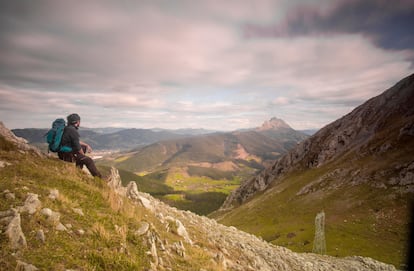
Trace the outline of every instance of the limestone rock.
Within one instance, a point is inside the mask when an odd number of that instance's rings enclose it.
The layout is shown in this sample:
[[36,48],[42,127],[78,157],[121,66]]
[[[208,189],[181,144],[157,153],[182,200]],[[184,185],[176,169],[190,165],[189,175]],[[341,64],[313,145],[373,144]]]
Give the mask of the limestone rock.
[[37,194],[29,193],[25,201],[24,206],[19,207],[18,211],[19,210],[22,213],[26,212],[30,214],[34,214],[35,212],[41,208],[41,203],[39,199]]
[[9,200],[11,200],[15,199],[15,194],[10,192],[9,193],[5,193],[5,198]]
[[42,242],[43,243],[45,243],[46,238],[45,237],[44,231],[41,229],[37,231],[36,234],[36,239]]
[[21,219],[20,214],[16,211],[8,226],[7,225],[6,234],[10,241],[10,245],[12,249],[17,249],[26,248],[27,246],[26,238],[23,232],[22,233],[21,223]]
[[126,188],[122,186],[122,181],[118,171],[116,168],[112,167],[111,170],[111,172],[108,178],[108,186],[112,188],[115,192],[122,196],[126,196]]
[[0,159],[0,168],[3,168],[10,165],[12,164],[6,161],[1,161]]
[[17,265],[15,270],[18,271],[33,271],[40,270],[34,266],[34,265],[23,262],[24,261],[17,260]]
[[84,216],[84,214],[82,210],[83,209],[77,208],[72,208],[72,211],[77,214],[81,216]]
[[136,182],[133,181],[129,182],[129,183],[127,187],[127,196],[128,198],[137,200],[139,197],[138,189],[137,186]]
[[154,209],[150,201],[151,200],[149,200],[146,198],[142,196],[140,196],[139,195],[138,200],[143,206],[145,208],[149,210],[153,211]]
[[170,228],[172,232],[184,238],[184,239],[187,243],[192,244],[192,240],[190,238],[188,233],[186,229],[180,220],[174,218],[170,216],[169,216],[165,218],[167,219],[167,220],[170,224]]
[[49,194],[48,196],[51,200],[55,200],[59,198],[59,191],[56,189],[51,189]]
[[149,228],[149,223],[148,223],[144,221],[139,224],[141,224],[140,228],[136,231],[135,230],[135,235],[139,236],[143,235],[148,232]]
[[59,212],[55,212],[48,208],[43,208],[40,213],[47,217],[47,220],[53,225],[58,225],[60,222],[60,214]]
[[57,231],[67,231],[67,229],[63,224],[59,222],[56,226],[57,227],[55,227]]

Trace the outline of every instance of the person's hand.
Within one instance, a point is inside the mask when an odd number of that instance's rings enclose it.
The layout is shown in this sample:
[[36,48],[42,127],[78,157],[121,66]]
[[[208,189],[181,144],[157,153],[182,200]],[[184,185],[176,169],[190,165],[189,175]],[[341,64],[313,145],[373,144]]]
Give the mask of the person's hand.
[[87,153],[91,153],[92,151],[92,147],[91,149],[90,145],[86,145],[86,151]]

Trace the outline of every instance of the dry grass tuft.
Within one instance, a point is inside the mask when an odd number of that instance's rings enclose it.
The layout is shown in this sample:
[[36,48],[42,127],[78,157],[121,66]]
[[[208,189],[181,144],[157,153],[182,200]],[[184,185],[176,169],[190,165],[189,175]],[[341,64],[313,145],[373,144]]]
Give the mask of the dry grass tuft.
[[119,212],[122,208],[124,203],[123,198],[116,193],[116,192],[111,189],[105,189],[103,193],[104,198],[106,198],[109,204],[111,209],[117,212]]
[[98,222],[97,222],[93,224],[92,228],[92,232],[100,239],[105,241],[109,241],[111,238],[111,237],[110,233],[106,230],[104,226]]

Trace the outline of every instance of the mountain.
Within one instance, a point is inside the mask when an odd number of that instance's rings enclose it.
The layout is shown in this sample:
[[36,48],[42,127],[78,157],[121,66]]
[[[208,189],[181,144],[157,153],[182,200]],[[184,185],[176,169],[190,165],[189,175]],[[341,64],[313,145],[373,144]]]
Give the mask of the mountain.
[[159,167],[166,167],[194,163],[203,163],[216,164],[228,161],[235,163],[239,161],[249,162],[259,168],[261,163],[274,160],[287,150],[282,141],[267,137],[259,133],[252,131],[246,132],[218,133],[205,135],[188,137],[179,139],[162,141],[140,148],[117,163],[113,164],[117,167],[125,169],[134,172],[147,171],[151,171],[155,170]]
[[309,137],[307,134],[297,131],[292,128],[283,120],[276,117],[274,117],[269,120],[264,122],[261,127],[258,127],[254,129],[257,132],[268,137],[274,138],[282,141],[282,142],[287,149],[291,149],[293,147],[299,142]]
[[[187,136],[186,134],[166,130],[154,131],[150,129],[139,129],[131,128],[133,129],[111,128],[84,128],[82,127],[78,130],[82,140],[91,145],[92,148],[96,150],[127,150],[154,143],[161,140],[181,138]],[[49,129],[42,129],[26,128],[24,129],[14,129],[11,131],[17,135],[17,136],[25,138],[31,144],[40,147],[45,150],[47,149],[45,141],[45,135]]]
[[372,259],[357,256],[342,258],[313,254],[297,254],[288,249],[270,244],[250,234],[222,225],[211,219],[186,211],[181,211],[171,207],[138,190],[136,183],[131,182],[124,186],[117,170],[112,168],[106,180],[94,178],[70,164],[45,155],[13,134],[0,123],[0,227],[2,238],[0,238],[0,270],[7,270],[192,270],[306,270],[310,271],[323,270],[373,270],[396,271],[393,266]]
[[97,149],[126,150],[131,149],[140,146],[144,146],[162,140],[173,139],[183,137],[183,135],[176,134],[172,132],[166,131],[155,132],[149,129],[134,129],[126,129],[119,131],[115,133],[105,134],[99,134],[92,137],[88,137],[89,142],[91,142],[92,146],[97,146]]
[[405,258],[410,211],[409,207],[414,191],[414,73],[380,95],[369,100],[341,118],[321,129],[315,134],[302,142],[256,176],[243,182],[240,187],[229,195],[219,212],[214,215],[222,223],[235,226],[259,236],[272,243],[287,246],[297,251],[311,251],[310,242],[313,231],[312,222],[317,213],[324,209],[326,214],[328,253],[339,256],[357,254],[373,257],[400,266]]
[[264,122],[261,127],[258,127],[257,129],[258,131],[279,130],[288,130],[292,129],[286,122],[281,119],[277,118],[278,117],[274,117],[269,120]]

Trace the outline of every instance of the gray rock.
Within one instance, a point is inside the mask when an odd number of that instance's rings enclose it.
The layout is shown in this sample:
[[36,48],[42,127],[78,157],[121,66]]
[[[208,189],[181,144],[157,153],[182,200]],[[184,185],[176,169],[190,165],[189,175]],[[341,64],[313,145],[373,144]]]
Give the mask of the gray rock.
[[55,200],[59,198],[59,191],[56,189],[51,189],[49,194],[48,196],[51,200]]
[[67,231],[67,229],[62,223],[58,223],[55,228],[57,231]]
[[0,159],[0,168],[3,168],[10,165],[12,164],[6,161],[1,161]]
[[84,216],[84,214],[82,210],[83,209],[77,208],[72,208],[72,211],[77,214],[81,216]]
[[30,214],[33,214],[41,208],[41,203],[39,199],[37,194],[29,193],[25,201],[24,206],[22,206],[18,208],[19,212],[23,213],[26,212]]
[[131,199],[137,200],[139,197],[138,189],[137,186],[136,182],[132,181],[128,183],[127,190],[127,197]]
[[143,207],[149,210],[154,211],[154,207],[152,206],[151,201],[146,198],[142,196],[139,196],[138,198],[139,202],[143,205]]
[[60,222],[60,213],[58,212],[52,211],[52,210],[48,208],[44,208],[41,210],[41,214],[45,216],[49,222],[53,225],[58,225]]
[[47,217],[53,216],[52,215],[53,211],[51,209],[47,208],[43,208],[41,211],[41,214]]
[[148,223],[144,221],[140,223],[141,226],[140,227],[136,232],[135,230],[135,235],[140,236],[146,234],[149,229],[149,223]]
[[46,241],[44,231],[41,229],[37,231],[36,234],[36,239],[42,242],[43,243],[45,243],[45,239]]
[[17,260],[17,265],[15,270],[18,271],[34,271],[39,270],[38,268],[31,264],[29,264],[19,260]]
[[26,248],[27,246],[26,238],[23,232],[22,233],[21,222],[21,218],[19,213],[15,212],[14,216],[11,220],[6,230],[6,234],[9,239],[11,248],[14,249],[19,249]]

